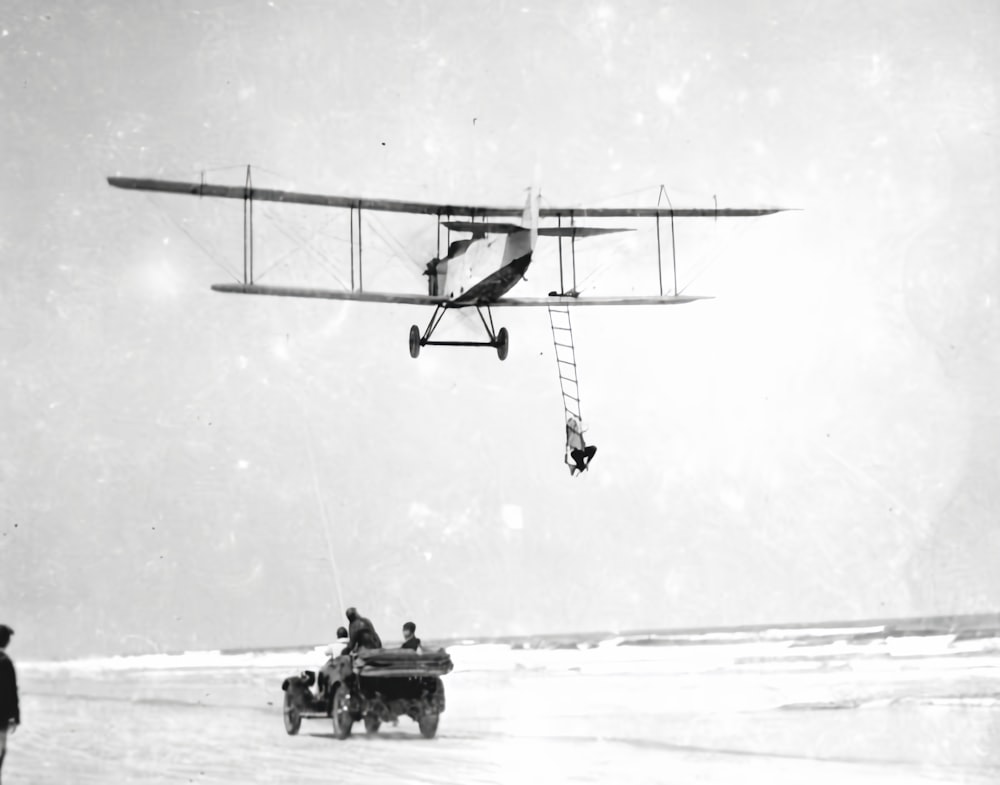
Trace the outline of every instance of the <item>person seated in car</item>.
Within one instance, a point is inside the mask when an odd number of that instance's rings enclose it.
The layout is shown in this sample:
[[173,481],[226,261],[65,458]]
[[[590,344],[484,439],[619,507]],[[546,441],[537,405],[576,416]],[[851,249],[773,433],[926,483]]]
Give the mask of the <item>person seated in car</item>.
[[337,671],[335,663],[336,652],[340,650],[348,641],[348,631],[343,627],[339,627],[336,632],[337,641],[324,651],[328,655],[328,659],[317,675],[316,686],[317,684],[317,698],[322,699],[326,693],[328,686],[335,680],[334,676]]
[[349,607],[345,613],[349,621],[349,639],[341,654],[345,655],[365,648],[372,649],[382,649],[382,642],[370,620],[360,615],[354,607]]
[[423,653],[420,639],[415,636],[416,625],[411,621],[409,621],[404,624],[402,629],[404,641],[400,648],[406,650],[412,650],[418,653]]

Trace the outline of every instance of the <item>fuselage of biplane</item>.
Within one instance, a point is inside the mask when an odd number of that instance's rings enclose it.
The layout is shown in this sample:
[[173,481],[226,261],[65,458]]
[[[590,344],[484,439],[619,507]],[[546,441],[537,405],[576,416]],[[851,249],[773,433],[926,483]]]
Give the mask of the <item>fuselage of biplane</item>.
[[495,302],[523,279],[532,259],[532,245],[531,230],[526,229],[506,234],[489,234],[451,243],[448,254],[444,259],[436,262],[436,281],[432,281],[432,292],[445,297],[456,306]]

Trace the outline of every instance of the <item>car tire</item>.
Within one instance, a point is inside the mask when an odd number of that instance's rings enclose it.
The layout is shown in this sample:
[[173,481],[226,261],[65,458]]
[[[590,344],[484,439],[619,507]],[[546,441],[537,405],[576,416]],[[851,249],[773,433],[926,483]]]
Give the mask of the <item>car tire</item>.
[[429,739],[434,738],[437,730],[439,718],[439,714],[435,713],[421,715],[418,719],[418,723],[421,735],[425,738]]
[[288,735],[295,735],[299,732],[302,721],[302,716],[291,695],[286,692],[284,697],[283,718],[285,730]]
[[333,701],[333,708],[331,713],[334,732],[338,739],[346,739],[351,735],[354,719],[351,713],[349,703],[349,693],[345,685],[341,684],[337,688]]

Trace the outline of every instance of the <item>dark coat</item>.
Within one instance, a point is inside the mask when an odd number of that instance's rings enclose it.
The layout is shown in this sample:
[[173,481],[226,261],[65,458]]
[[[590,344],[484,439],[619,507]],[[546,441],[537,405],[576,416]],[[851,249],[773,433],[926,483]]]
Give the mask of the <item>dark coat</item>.
[[0,729],[6,729],[11,721],[20,723],[19,703],[15,669],[13,663],[5,653],[0,650]]
[[421,646],[420,639],[414,636],[408,640],[404,641],[400,648],[403,649],[417,650]]
[[358,616],[350,622],[349,633],[349,640],[348,644],[343,651],[344,655],[361,648],[378,649],[382,648],[382,643],[371,621],[364,617]]

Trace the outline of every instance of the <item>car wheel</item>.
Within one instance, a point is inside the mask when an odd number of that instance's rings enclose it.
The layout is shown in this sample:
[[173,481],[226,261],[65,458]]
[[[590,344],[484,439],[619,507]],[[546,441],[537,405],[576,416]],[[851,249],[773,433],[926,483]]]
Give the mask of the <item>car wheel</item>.
[[438,728],[439,715],[435,713],[430,714],[424,714],[419,717],[418,722],[421,735],[425,738],[429,739],[434,737]]
[[295,705],[291,695],[286,692],[284,697],[283,718],[285,729],[288,735],[296,735],[301,727],[302,717],[300,711]]
[[345,685],[341,684],[338,687],[334,697],[333,704],[332,717],[334,733],[340,739],[345,739],[350,736],[354,720],[350,712],[349,699],[349,694]]

